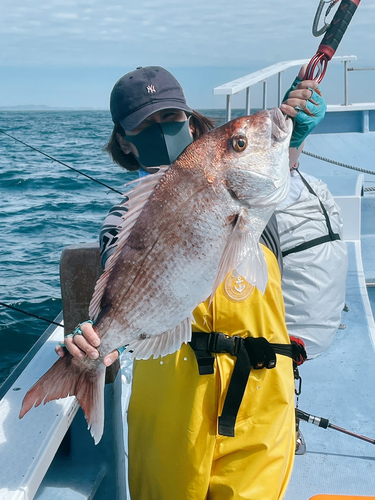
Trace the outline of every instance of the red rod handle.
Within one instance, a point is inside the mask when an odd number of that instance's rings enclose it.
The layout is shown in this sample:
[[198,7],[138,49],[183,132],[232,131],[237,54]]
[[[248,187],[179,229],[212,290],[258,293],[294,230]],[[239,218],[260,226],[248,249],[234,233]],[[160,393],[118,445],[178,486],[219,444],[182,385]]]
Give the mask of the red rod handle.
[[337,11],[330,24],[330,26],[326,32],[322,41],[318,49],[318,52],[326,54],[329,61],[332,58],[337,49],[350,22],[361,0],[342,0],[342,1]]
[[342,0],[342,1],[326,32],[317,52],[308,64],[304,78],[304,80],[310,80],[314,79],[319,83],[321,82],[325,74],[327,68],[328,62],[333,56],[337,49],[340,42],[361,0]]

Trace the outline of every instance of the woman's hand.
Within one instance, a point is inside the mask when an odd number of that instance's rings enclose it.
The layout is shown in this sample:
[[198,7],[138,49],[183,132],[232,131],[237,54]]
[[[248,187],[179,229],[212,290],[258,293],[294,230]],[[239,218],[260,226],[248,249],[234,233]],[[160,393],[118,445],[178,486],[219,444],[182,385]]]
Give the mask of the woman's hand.
[[298,75],[290,88],[285,95],[280,108],[284,113],[292,118],[294,123],[294,127],[290,143],[290,149],[289,153],[290,159],[290,168],[294,167],[297,163],[304,142],[306,138],[325,116],[326,108],[326,104],[316,80],[303,80],[307,65],[303,65]]
[[[98,359],[99,355],[98,347],[100,346],[101,341],[99,336],[95,331],[91,323],[92,322],[84,322],[79,327],[81,332],[66,336],[64,341],[65,347],[73,357],[82,360],[87,356],[93,359]],[[105,366],[109,366],[118,358],[119,353],[116,349],[103,358],[103,362]],[[58,344],[55,349],[56,353],[61,357],[65,356],[65,351],[62,345]]]
[[320,107],[319,101],[314,94],[322,98],[322,95],[318,83],[314,80],[302,80],[303,77],[306,71],[307,65],[304,65],[300,70],[298,75],[291,87],[285,95],[284,100],[280,108],[285,114],[293,118],[301,111],[309,116],[314,116],[317,108],[313,106]]

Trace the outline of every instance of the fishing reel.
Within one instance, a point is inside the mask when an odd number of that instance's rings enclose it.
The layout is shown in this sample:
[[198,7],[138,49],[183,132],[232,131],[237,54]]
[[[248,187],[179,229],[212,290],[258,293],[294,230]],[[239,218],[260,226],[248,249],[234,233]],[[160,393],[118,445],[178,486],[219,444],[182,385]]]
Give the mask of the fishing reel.
[[[310,61],[307,67],[304,80],[316,80],[319,84],[324,76],[329,62],[335,53],[342,38],[361,0],[342,0],[331,22],[327,24],[326,20],[331,10],[339,0],[320,0],[313,24],[313,36],[319,36],[325,33],[323,39],[318,48],[317,52]],[[317,29],[323,8],[325,3],[329,3],[325,16],[324,25],[321,29]]]

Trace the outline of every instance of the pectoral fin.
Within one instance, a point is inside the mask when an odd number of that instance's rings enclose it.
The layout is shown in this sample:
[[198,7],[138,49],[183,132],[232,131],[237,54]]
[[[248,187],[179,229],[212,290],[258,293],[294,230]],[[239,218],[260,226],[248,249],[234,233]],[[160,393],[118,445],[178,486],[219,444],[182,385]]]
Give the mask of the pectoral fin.
[[136,359],[148,359],[152,356],[155,358],[173,353],[180,349],[183,343],[188,343],[191,339],[192,325],[192,318],[187,318],[174,328],[165,332],[160,335],[150,336],[145,338],[139,337],[130,341],[126,348],[127,351],[131,353],[132,357]]
[[225,279],[228,273],[240,274],[249,283],[257,287],[264,294],[268,279],[268,275],[267,266],[263,252],[257,238],[254,233],[245,223],[245,218],[240,215],[237,220],[235,227],[221,258],[217,275],[214,284],[211,296],[211,300],[218,287]]

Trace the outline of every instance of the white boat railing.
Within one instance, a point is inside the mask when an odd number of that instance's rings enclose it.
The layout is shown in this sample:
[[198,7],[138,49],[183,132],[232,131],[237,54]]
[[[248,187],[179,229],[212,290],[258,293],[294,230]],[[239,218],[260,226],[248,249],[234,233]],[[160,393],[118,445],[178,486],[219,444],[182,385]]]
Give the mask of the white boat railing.
[[[251,105],[250,100],[250,88],[259,83],[263,83],[262,102],[262,108],[267,109],[267,88],[269,79],[277,74],[277,85],[278,89],[277,96],[277,102],[280,106],[283,95],[282,92],[282,73],[286,70],[290,68],[308,63],[311,59],[298,59],[275,64],[245,76],[216,87],[213,90],[214,95],[226,95],[226,121],[231,120],[232,100],[232,96],[245,90],[246,96],[245,115],[250,114]],[[349,56],[333,56],[332,61],[339,61],[344,63],[344,91],[345,101],[344,105],[348,105],[349,101],[348,94],[348,64],[350,61],[357,60],[357,56],[353,55]],[[350,68],[351,72],[354,69]]]
[[344,105],[348,105],[349,104],[349,100],[348,89],[349,88],[348,81],[348,76],[349,72],[358,71],[374,71],[375,67],[356,67],[358,68],[352,67],[348,67],[346,61],[344,77],[345,79],[344,84],[345,98]]

